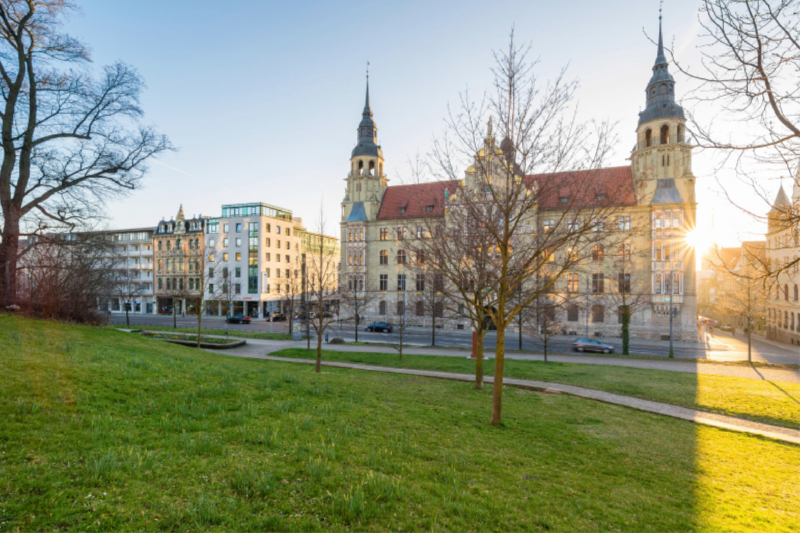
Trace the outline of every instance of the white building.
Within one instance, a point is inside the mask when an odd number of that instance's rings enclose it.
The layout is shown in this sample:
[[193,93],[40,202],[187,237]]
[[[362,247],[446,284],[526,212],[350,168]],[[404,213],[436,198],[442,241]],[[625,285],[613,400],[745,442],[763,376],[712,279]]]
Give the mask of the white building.
[[113,313],[124,313],[126,300],[130,303],[129,313],[136,314],[152,314],[156,313],[153,288],[154,284],[153,271],[153,227],[116,230],[104,232],[114,244],[116,259],[115,268],[120,270],[120,279],[124,281],[109,297],[108,310]]

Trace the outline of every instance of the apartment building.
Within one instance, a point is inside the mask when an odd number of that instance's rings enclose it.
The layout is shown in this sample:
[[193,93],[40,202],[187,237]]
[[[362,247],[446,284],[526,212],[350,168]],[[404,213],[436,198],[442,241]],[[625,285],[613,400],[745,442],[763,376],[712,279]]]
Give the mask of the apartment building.
[[800,346],[800,261],[800,230],[791,220],[791,216],[800,212],[800,172],[795,180],[791,197],[786,194],[783,188],[780,189],[768,218],[768,230],[766,254],[771,271],[776,273],[771,281],[767,306],[768,338],[787,344]]
[[115,257],[114,268],[118,270],[117,285],[108,299],[108,311],[115,313],[125,313],[126,303],[129,307],[128,312],[134,314],[152,314],[156,312],[154,296],[153,228],[132,228],[104,232],[109,240],[113,242]]

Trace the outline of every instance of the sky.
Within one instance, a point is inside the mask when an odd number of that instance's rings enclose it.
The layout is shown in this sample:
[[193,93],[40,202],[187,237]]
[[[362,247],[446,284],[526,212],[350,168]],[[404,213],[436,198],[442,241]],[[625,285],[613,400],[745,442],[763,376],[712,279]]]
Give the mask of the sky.
[[[316,229],[323,209],[327,234],[338,235],[340,205],[364,100],[366,63],[370,62],[370,98],[391,186],[409,179],[409,158],[429,152],[433,138],[443,130],[448,105],[455,105],[465,88],[478,95],[491,83],[492,51],[506,46],[513,26],[518,42],[529,42],[540,62],[536,73],[550,80],[566,65],[569,78],[579,79],[580,118],[615,121],[619,142],[608,166],[624,165],[635,140],[635,130],[657,49],[648,38],[657,38],[659,1],[647,0],[533,2],[520,0],[474,1],[357,1],[315,2],[138,0],[134,2],[79,0],[82,12],[68,19],[65,30],[90,46],[95,68],[120,60],[135,67],[148,83],[143,97],[144,121],[168,135],[178,150],[153,161],[140,187],[125,198],[108,202],[108,228],[147,227],[174,216],[182,203],[186,215],[219,216],[222,204],[262,202],[289,209],[311,229]],[[725,183],[725,172],[717,172],[710,155],[694,153],[694,172],[697,177],[698,225],[711,229],[712,212],[717,238],[731,245],[760,229],[721,200],[719,182]],[[687,63],[697,59],[698,0],[668,0],[664,6],[664,38]],[[688,85],[673,67],[679,99]],[[751,209],[765,210],[756,200]],[[766,187],[777,191],[777,182]]]

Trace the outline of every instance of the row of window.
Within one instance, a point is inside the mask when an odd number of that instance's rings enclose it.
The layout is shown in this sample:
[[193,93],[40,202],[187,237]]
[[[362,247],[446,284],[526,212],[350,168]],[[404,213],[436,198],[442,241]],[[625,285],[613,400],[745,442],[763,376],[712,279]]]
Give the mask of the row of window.
[[[660,145],[665,145],[670,143],[670,130],[669,125],[665,124],[661,126],[659,133],[660,133],[659,142]],[[653,146],[653,131],[648,128],[645,132],[645,147],[649,147]],[[684,127],[681,125],[677,125],[677,133],[678,143],[683,143],[684,139]],[[663,93],[666,93],[666,86],[660,86],[664,88]],[[652,94],[655,95],[655,89],[654,87]],[[671,87],[669,89],[671,93]]]
[[794,312],[783,311],[782,316],[780,310],[772,309],[768,309],[768,315],[769,319],[775,321],[778,327],[792,331],[800,331],[800,313],[796,316]]
[[[159,240],[157,242],[157,251],[164,251],[162,250],[171,251],[173,248],[172,241],[168,240],[165,241]],[[189,250],[200,250],[200,239],[188,239],[187,242]],[[174,250],[181,250],[182,248],[183,242],[182,238],[176,238],[174,245]]]
[[[283,228],[277,225],[275,227],[275,233],[279,235],[283,234],[287,236],[291,236],[292,230],[288,227]],[[219,233],[219,223],[209,223],[207,227],[207,233]],[[234,223],[234,231],[237,233],[241,233],[243,229],[243,223]],[[265,226],[265,233],[272,233],[272,225],[268,222]],[[230,233],[230,224],[226,223],[223,226],[223,233]],[[254,226],[257,230],[257,223],[252,223],[251,221],[249,230],[252,231]]]
[[[789,288],[789,284],[785,284],[782,286],[776,286],[775,300],[780,300],[782,295],[785,301],[789,301],[790,297]],[[793,300],[796,302],[800,300],[800,289],[797,284],[794,284],[793,289]]]
[[652,246],[652,261],[681,261],[683,258],[683,250],[685,245],[678,241],[668,240],[670,241],[653,241]]

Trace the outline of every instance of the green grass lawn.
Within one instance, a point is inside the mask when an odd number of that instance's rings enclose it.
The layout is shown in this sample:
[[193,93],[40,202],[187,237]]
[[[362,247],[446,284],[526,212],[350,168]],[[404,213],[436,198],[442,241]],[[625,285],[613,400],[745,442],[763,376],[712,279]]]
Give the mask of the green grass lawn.
[[[506,359],[504,376],[574,385],[738,417],[793,428],[800,428],[800,384],[763,381],[741,378],[601,365],[562,363]],[[476,361],[460,357],[404,355],[401,362],[396,354],[324,351],[323,360],[474,374]],[[300,349],[286,349],[270,354],[277,356],[303,358],[315,358],[315,353]],[[493,375],[494,360],[484,362],[485,375]]]
[[[269,340],[291,340],[291,335],[282,333],[255,332],[236,329],[236,325],[232,325],[229,329],[202,328],[203,335],[227,335],[236,337]],[[113,324],[106,326],[113,329],[133,329],[143,331],[164,331],[184,333],[197,333],[197,327],[182,327],[174,328],[170,326],[144,325],[135,325],[127,326],[123,324]]]
[[800,447],[573,397],[507,388],[504,406],[505,426],[489,426],[490,394],[465,383],[328,368],[316,375],[310,366],[222,356],[103,328],[78,327],[0,315],[0,531],[131,531],[360,530],[383,531],[798,531]]

